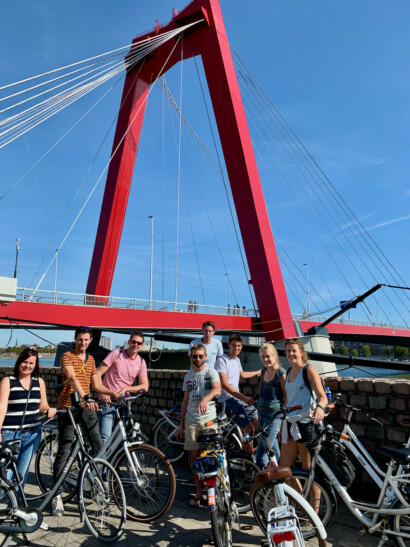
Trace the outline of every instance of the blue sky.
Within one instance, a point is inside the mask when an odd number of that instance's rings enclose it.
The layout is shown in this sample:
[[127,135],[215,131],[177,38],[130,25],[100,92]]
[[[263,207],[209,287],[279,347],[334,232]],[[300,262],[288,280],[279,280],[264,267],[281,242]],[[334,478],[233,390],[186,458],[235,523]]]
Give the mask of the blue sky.
[[[340,2],[294,0],[290,2],[259,1],[253,11],[248,3],[220,0],[229,41],[281,113],[382,250],[404,278],[409,268],[408,240],[409,226],[409,131],[410,95],[409,91],[410,7],[405,0],[390,3],[380,0],[347,0]],[[122,88],[121,81],[53,151],[0,202],[2,217],[2,237],[0,243],[0,275],[13,275],[16,237],[21,239],[18,276],[19,286],[29,287],[48,247],[55,251],[107,163],[113,139],[112,124],[118,110]],[[135,35],[171,18],[172,7],[184,7],[161,0],[154,2],[87,2],[18,1],[4,5],[0,22],[0,86],[130,44]],[[155,240],[153,298],[170,301],[174,298],[177,162],[173,133],[167,103],[163,119],[161,92],[155,88],[149,98],[112,291],[114,296],[148,298],[151,222],[147,216],[154,215]],[[181,186],[178,301],[204,301],[194,257],[187,207],[191,214],[206,304],[223,305],[225,268],[229,274],[227,303],[252,306],[238,252],[225,227],[226,209],[220,210],[217,183],[211,192],[205,171],[191,169],[188,151],[181,154],[181,172],[188,197],[186,201]],[[346,246],[347,255],[360,271],[352,274],[347,259],[331,241],[311,205],[306,202],[306,210],[330,247],[324,251],[293,196],[284,188],[282,195],[309,242],[309,253],[297,238],[263,167],[260,172],[273,231],[279,243],[301,270],[294,273],[298,290],[288,293],[292,311],[303,313],[306,299],[303,263],[309,264],[311,310],[320,310],[365,291],[381,279],[378,272],[372,278]],[[1,163],[0,194],[10,186],[42,154],[113,84],[100,88],[0,151]],[[105,180],[104,176],[59,255],[57,289],[81,294],[85,290]],[[213,144],[194,64],[191,60],[183,64],[183,113],[213,153]],[[398,301],[392,308],[386,300],[385,319],[401,325],[409,317],[404,305]],[[172,92],[179,103],[181,74],[179,65],[166,76]],[[91,171],[63,227],[53,242],[56,231],[91,164]],[[252,135],[265,163],[270,166],[271,160],[250,123]],[[52,265],[40,288],[51,291],[54,286],[54,269]],[[162,218],[162,168],[165,172],[166,218]],[[368,319],[362,308],[352,312],[352,318]],[[285,282],[292,287],[291,274],[282,263]],[[369,300],[372,321],[376,321],[376,301]],[[165,129],[165,160],[162,164],[162,124]],[[18,342],[31,342],[31,336],[20,333]],[[6,343],[10,333],[0,332],[0,343]],[[334,261],[351,283],[348,288]],[[50,261],[48,253],[40,273]],[[324,288],[321,276],[325,277],[328,288]],[[105,143],[94,160],[105,136]],[[303,193],[295,186],[296,196]],[[225,262],[219,256],[218,245]]]

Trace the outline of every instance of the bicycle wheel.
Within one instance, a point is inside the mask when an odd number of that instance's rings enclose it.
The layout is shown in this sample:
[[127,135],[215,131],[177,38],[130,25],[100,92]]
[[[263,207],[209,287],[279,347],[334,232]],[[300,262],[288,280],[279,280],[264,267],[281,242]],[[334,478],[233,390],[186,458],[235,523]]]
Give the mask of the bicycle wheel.
[[[53,471],[54,463],[58,448],[58,432],[50,432],[41,442],[35,457],[35,472],[36,480],[43,494],[51,490],[54,485]],[[77,456],[66,478],[62,484],[63,491],[61,495],[64,502],[70,501],[76,494],[76,489],[78,474],[81,467],[81,461],[79,456]]]
[[244,513],[250,510],[249,500],[249,496],[252,486],[254,485],[256,473],[260,470],[259,466],[250,457],[242,456],[229,456],[228,454],[227,460],[231,491],[232,498],[236,505],[239,513]]
[[[184,454],[183,444],[177,444],[178,442],[175,437],[178,426],[174,427],[164,418],[157,423],[154,432],[154,446],[164,454],[168,458],[169,462],[174,463],[180,460]],[[170,441],[170,435],[175,442]]]
[[227,454],[236,453],[242,450],[242,444],[235,430],[232,430],[226,438],[224,436],[224,446]]
[[[273,508],[278,506],[278,501],[276,498],[274,485],[258,484],[253,487],[250,494],[250,503],[253,514],[264,534],[267,532],[267,519],[269,511]],[[289,504],[295,508],[303,538],[307,545],[312,546],[322,546],[326,545],[326,541],[321,539],[319,532],[311,518],[297,500],[294,499],[290,493],[285,493]]]
[[215,494],[216,506],[215,510],[211,511],[210,510],[211,524],[215,547],[232,547],[232,520],[230,514],[230,509],[227,504],[224,494],[224,488],[218,474],[215,489]]
[[[410,514],[405,514],[403,515],[393,515],[390,522],[392,527],[394,531],[400,534],[399,536],[395,537],[396,543],[399,547],[408,547],[410,544],[410,537],[401,537],[405,534],[410,535]],[[398,501],[393,508],[398,509],[403,509],[406,507]]]
[[159,450],[149,445],[141,444],[139,445],[131,445],[128,449],[132,464],[129,460],[125,451],[120,452],[113,465],[119,476],[125,490],[127,502],[127,515],[129,519],[138,522],[151,522],[163,516],[169,509],[175,497],[176,487],[175,473],[171,464]]
[[117,541],[123,533],[126,519],[126,500],[124,491],[119,477],[112,465],[103,459],[96,458],[87,460],[81,468],[77,485],[78,507],[91,534],[101,542],[110,543]]
[[[17,527],[19,523],[19,519],[15,517],[12,517],[12,513],[13,509],[18,507],[18,503],[15,494],[12,490],[4,489],[1,487],[4,485],[0,485],[0,525],[4,525],[7,519],[7,524],[11,524],[15,523]],[[10,543],[12,539],[12,533],[4,533],[0,532],[0,547],[7,547]]]
[[[307,499],[315,510],[326,529],[330,525],[336,513],[338,505],[335,492],[329,483],[320,477],[315,475],[313,483],[316,493],[315,500],[309,493],[303,494],[306,500]],[[307,471],[300,469],[293,470],[292,478],[286,481],[288,485],[300,492],[307,481],[309,473]]]

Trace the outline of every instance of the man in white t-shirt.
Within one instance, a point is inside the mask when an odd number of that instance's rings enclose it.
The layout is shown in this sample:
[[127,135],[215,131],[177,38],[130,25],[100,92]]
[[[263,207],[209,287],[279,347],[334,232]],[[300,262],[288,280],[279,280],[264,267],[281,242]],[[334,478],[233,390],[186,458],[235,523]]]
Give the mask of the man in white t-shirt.
[[[96,375],[102,382],[104,386],[120,394],[125,393],[129,393],[134,394],[141,391],[147,392],[149,387],[146,363],[138,354],[144,343],[144,335],[140,332],[133,332],[128,342],[128,348],[125,350],[115,350],[109,353],[97,370]],[[111,434],[114,426],[115,411],[113,407],[108,407],[102,411],[99,417],[100,432],[103,444]],[[100,395],[100,401],[111,402],[110,396]],[[133,385],[138,376],[138,385]],[[115,386],[115,388],[108,386]]]
[[[218,374],[213,367],[206,366],[206,352],[205,347],[201,344],[194,344],[190,356],[191,364],[191,368],[185,376],[183,385],[184,397],[181,408],[181,420],[177,435],[177,439],[181,439],[185,432],[185,438],[184,449],[189,451],[191,468],[193,464],[200,454],[200,446],[197,440],[198,435],[203,432],[209,430],[211,421],[215,419],[217,415],[215,402],[212,400],[221,394],[221,386]],[[202,496],[202,487],[200,479],[197,473],[192,470],[195,486],[195,497],[190,500],[189,504],[192,508],[199,506]]]
[[[257,411],[254,399],[239,392],[239,383],[241,378],[250,378],[254,376],[260,376],[262,370],[244,372],[240,361],[238,357],[243,347],[243,339],[240,335],[234,334],[230,336],[228,345],[229,349],[229,354],[224,355],[218,359],[215,365],[215,370],[218,371],[221,380],[222,392],[219,401],[225,401],[226,407],[225,409],[228,416],[233,416],[234,421],[241,429],[243,433],[247,433],[257,426]],[[249,444],[245,443],[243,449],[252,451]]]
[[217,339],[212,339],[215,332],[215,324],[211,321],[205,321],[202,326],[203,337],[199,339],[194,339],[190,344],[188,352],[188,356],[192,355],[191,354],[191,349],[194,344],[201,344],[205,346],[206,351],[207,355],[205,363],[208,366],[214,368],[216,360],[223,355],[223,347],[221,341]]

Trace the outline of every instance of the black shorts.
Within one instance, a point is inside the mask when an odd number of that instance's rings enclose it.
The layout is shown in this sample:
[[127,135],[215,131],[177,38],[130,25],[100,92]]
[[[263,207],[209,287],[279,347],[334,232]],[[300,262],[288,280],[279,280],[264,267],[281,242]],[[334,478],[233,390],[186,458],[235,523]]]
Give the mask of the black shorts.
[[297,442],[302,443],[308,448],[314,445],[318,437],[318,434],[316,426],[312,421],[307,422],[299,421],[298,426],[301,437]]

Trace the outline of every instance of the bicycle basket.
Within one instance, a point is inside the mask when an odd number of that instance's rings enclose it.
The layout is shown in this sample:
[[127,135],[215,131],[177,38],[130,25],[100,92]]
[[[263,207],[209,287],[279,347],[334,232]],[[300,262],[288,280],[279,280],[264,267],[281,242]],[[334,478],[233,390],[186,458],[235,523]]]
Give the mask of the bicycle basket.
[[200,457],[196,460],[192,466],[192,470],[202,475],[208,475],[212,473],[216,473],[222,465],[222,453],[219,451],[208,451],[201,453]]
[[320,455],[328,465],[338,480],[345,488],[349,488],[353,482],[356,476],[355,474],[355,470],[352,463],[347,456],[344,446],[336,440],[332,439],[325,439],[322,444]]

